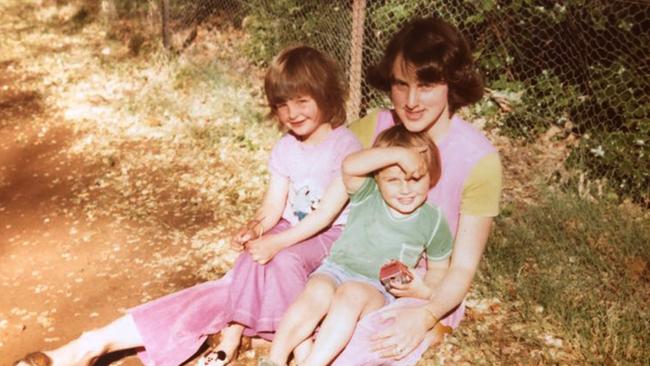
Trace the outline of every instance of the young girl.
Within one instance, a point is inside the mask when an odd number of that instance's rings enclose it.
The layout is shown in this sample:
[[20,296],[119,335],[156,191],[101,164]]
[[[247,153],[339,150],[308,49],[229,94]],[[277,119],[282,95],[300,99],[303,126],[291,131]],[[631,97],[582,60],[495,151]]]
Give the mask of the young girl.
[[[417,134],[408,132],[401,124],[381,133],[373,148],[349,155],[343,163],[343,179],[350,196],[350,214],[348,223],[342,235],[334,244],[331,255],[312,275],[305,289],[283,318],[272,346],[269,360],[260,361],[260,365],[285,365],[292,349],[312,334],[321,319],[325,316],[315,342],[305,360],[297,360],[301,366],[326,365],[341,351],[351,337],[358,319],[394,300],[394,296],[384,288],[379,279],[380,267],[394,258],[411,267],[415,266],[422,254],[426,253],[430,270],[426,279],[427,285],[434,286],[448,267],[452,246],[451,234],[440,209],[425,203],[429,189],[438,181],[440,168],[435,145],[424,133]],[[412,281],[393,290],[396,294],[426,298],[431,295],[430,288],[415,275]]]
[[222,279],[205,283],[142,305],[130,310],[128,314],[101,328],[84,334],[79,338],[53,351],[31,353],[17,364],[21,366],[30,365],[88,365],[104,353],[128,348],[143,347],[140,357],[145,365],[175,366],[184,362],[197,351],[208,335],[222,331],[221,342],[213,352],[199,362],[211,366],[228,364],[236,354],[242,334],[271,339],[284,312],[301,291],[309,275],[329,252],[330,246],[340,234],[347,215],[343,209],[348,199],[340,174],[341,163],[346,155],[360,149],[360,143],[344,126],[345,112],[344,108],[345,90],[336,63],[320,52],[310,47],[300,46],[283,50],[271,64],[266,74],[264,86],[271,113],[288,132],[274,146],[269,160],[270,180],[264,199],[254,218],[234,235],[233,246],[244,250],[231,270]]

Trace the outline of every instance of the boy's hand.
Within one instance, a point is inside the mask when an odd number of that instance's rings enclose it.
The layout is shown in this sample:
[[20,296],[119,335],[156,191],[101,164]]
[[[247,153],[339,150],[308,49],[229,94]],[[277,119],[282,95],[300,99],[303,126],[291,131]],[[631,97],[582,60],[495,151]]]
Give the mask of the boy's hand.
[[404,172],[407,180],[410,179],[418,179],[425,175],[428,169],[424,155],[429,149],[425,146],[414,148],[403,148],[397,164]]
[[275,241],[276,235],[266,235],[254,240],[248,241],[245,246],[250,254],[252,259],[261,264],[265,264],[269,262],[282,248],[279,242]]
[[400,281],[396,280],[389,282],[389,287],[388,291],[392,294],[397,297],[411,297],[423,299],[429,299],[432,294],[432,290],[424,283],[423,279],[416,275],[415,275],[409,270],[412,276],[412,280],[410,282],[402,284]]

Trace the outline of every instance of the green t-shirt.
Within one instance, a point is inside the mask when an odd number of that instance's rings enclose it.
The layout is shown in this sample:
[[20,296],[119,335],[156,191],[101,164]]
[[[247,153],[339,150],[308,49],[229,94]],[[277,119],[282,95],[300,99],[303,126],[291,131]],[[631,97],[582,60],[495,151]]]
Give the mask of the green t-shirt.
[[350,209],[346,226],[342,235],[334,244],[328,260],[337,264],[352,272],[358,273],[372,279],[378,279],[381,266],[394,258],[413,268],[424,251],[427,255],[428,260],[436,261],[446,259],[452,253],[452,236],[447,223],[440,209],[426,202],[414,212],[407,216],[397,217],[389,209],[382,197],[374,179],[368,177],[358,191],[350,196]]

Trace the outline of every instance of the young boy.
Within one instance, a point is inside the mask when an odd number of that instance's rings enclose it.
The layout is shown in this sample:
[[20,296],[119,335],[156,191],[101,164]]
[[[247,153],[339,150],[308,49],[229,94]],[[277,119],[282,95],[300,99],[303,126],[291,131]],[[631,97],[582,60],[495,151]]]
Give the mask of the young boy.
[[[358,319],[394,300],[394,295],[427,298],[431,296],[432,288],[442,277],[449,264],[449,259],[452,249],[452,236],[440,209],[426,203],[428,190],[436,184],[440,176],[440,165],[436,145],[423,133],[411,133],[401,125],[396,125],[379,135],[373,147],[350,155],[343,161],[343,180],[350,196],[350,211],[347,224],[342,235],[334,244],[330,255],[312,275],[304,290],[283,317],[275,337],[268,360],[261,360],[260,365],[285,365],[291,352],[302,342],[308,339],[325,316],[314,345],[310,347],[300,347],[303,351],[296,358],[300,366],[327,365],[342,350],[350,338]],[[379,279],[380,267],[392,260],[398,260],[411,268],[415,266],[424,252],[428,259],[428,269],[424,281],[415,275],[408,284],[388,283],[388,292]]]

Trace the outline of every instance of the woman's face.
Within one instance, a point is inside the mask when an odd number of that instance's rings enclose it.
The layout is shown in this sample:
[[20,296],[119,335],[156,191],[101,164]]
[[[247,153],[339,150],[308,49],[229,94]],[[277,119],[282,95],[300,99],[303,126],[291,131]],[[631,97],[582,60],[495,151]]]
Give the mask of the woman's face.
[[415,68],[405,63],[400,55],[395,60],[392,70],[393,81],[391,87],[390,95],[395,111],[407,129],[412,132],[428,131],[440,120],[444,119],[445,121],[449,119],[448,90],[447,84],[431,84],[418,81]]

